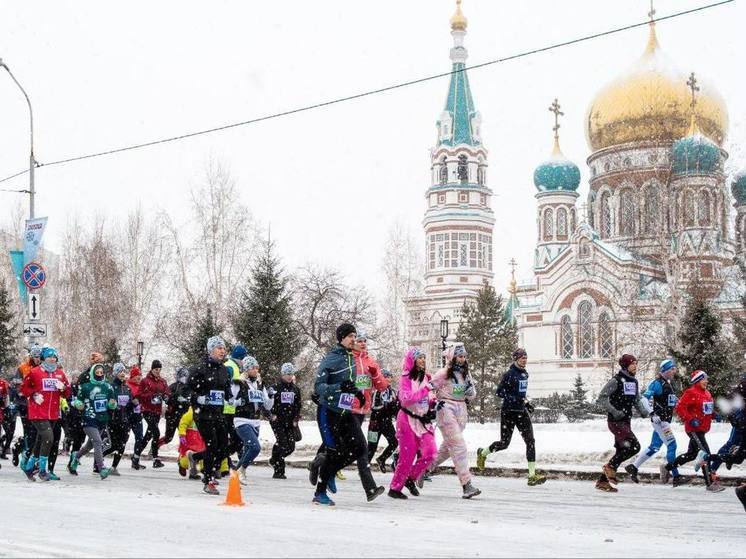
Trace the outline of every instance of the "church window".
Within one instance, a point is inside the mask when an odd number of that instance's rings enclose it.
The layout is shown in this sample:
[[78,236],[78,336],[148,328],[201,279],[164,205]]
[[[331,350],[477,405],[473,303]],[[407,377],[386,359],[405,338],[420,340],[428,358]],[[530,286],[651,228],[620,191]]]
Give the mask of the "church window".
[[628,168],[632,166],[632,162],[630,158],[625,158],[623,162],[624,167],[626,167]]
[[612,216],[610,199],[610,195],[608,192],[604,192],[601,197],[600,206],[601,229],[600,234],[602,239],[608,238],[612,236]]
[[609,316],[609,314],[605,311],[600,314],[599,319],[598,333],[599,341],[599,355],[602,357],[607,358],[612,356],[613,348],[613,333]]
[[566,315],[561,318],[561,355],[563,359],[571,359],[573,354],[573,348],[574,342],[571,318]]
[[583,258],[587,258],[590,257],[591,253],[590,248],[590,242],[584,239],[580,242],[579,249],[579,256]]
[[458,158],[457,176],[461,183],[467,183],[469,178],[468,173],[467,156],[462,154]]
[[711,210],[710,195],[708,191],[702,190],[700,193],[700,197],[698,211],[698,221],[700,226],[707,226],[711,225]]
[[566,239],[568,234],[567,231],[567,212],[565,208],[559,208],[557,211],[557,234],[558,238],[562,239]]
[[741,218],[739,231],[740,235],[740,244],[742,248],[746,247],[746,216],[745,216]]
[[458,197],[459,195],[459,203],[468,203],[469,199],[468,192],[462,191],[460,191]]
[[642,224],[642,230],[648,234],[657,234],[658,232],[660,222],[659,209],[659,194],[657,186],[651,184],[645,189],[644,198],[644,218]]
[[572,208],[570,212],[570,226],[569,233],[573,233],[576,229],[576,212],[575,208]]
[[477,173],[477,182],[479,186],[484,186],[486,183],[486,169],[485,167],[480,165],[478,168]]
[[487,204],[487,198],[486,194],[480,194],[480,203],[482,206],[486,206]]
[[696,211],[693,193],[690,189],[684,192],[682,209],[683,213],[683,217],[682,221],[685,227],[693,227],[695,224],[695,219]]
[[438,203],[441,204],[445,204],[446,202],[446,195],[445,193],[442,193],[438,194]]
[[441,185],[447,184],[448,180],[448,171],[447,166],[446,159],[444,156],[441,161],[441,165],[439,171],[439,181]]
[[543,230],[543,238],[546,242],[552,240],[554,233],[554,229],[553,225],[554,217],[552,208],[548,208],[544,211]]
[[635,206],[632,191],[628,190],[623,190],[620,195],[620,221],[621,227],[620,234],[623,236],[633,236],[635,233]]
[[592,304],[588,301],[582,301],[578,307],[578,356],[581,358],[589,358],[593,356],[594,342],[594,337],[592,321]]

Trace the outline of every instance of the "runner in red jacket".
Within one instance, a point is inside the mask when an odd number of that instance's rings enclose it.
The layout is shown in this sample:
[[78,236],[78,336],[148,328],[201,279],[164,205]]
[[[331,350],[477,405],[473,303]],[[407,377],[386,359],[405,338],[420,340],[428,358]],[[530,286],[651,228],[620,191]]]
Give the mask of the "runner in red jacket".
[[[675,408],[676,413],[684,423],[689,442],[686,453],[679,455],[673,463],[665,467],[669,471],[693,460],[701,453],[703,475],[708,491],[717,492],[725,489],[718,482],[713,480],[707,460],[710,454],[710,450],[705,435],[710,430],[714,408],[714,399],[707,389],[708,381],[708,375],[703,370],[694,370],[691,375],[691,385],[682,395]],[[675,486],[686,482],[682,476],[679,481]]]
[[139,384],[137,399],[143,411],[143,416],[147,425],[147,430],[142,440],[136,444],[133,455],[133,467],[139,467],[140,454],[152,439],[151,450],[153,458],[153,468],[163,467],[163,463],[158,458],[158,442],[160,435],[159,422],[162,414],[163,404],[170,393],[167,382],[161,376],[162,366],[160,360],[154,360],[149,373]]
[[371,410],[373,389],[382,392],[389,386],[389,382],[384,376],[379,365],[367,351],[367,335],[362,331],[358,333],[353,351],[356,372],[355,383],[356,387],[364,393],[365,399],[365,403],[362,407],[360,403],[356,398],[353,402],[352,412],[356,414],[361,424],[366,416]]
[[39,477],[42,481],[59,480],[57,476],[47,470],[51,451],[56,455],[57,449],[53,448],[55,424],[60,421],[60,399],[69,397],[71,392],[68,380],[63,370],[58,364],[58,356],[55,348],[47,347],[42,350],[42,362],[40,366],[34,368],[24,379],[20,388],[21,393],[28,399],[28,418],[33,424],[36,430],[36,438],[33,449],[33,454],[26,463],[24,470],[29,480],[34,481],[34,470],[38,465]]

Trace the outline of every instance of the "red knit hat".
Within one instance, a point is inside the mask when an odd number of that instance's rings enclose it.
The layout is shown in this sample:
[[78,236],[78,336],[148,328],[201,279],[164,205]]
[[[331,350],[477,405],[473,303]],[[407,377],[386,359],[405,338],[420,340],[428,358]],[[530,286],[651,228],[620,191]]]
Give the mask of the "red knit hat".
[[133,366],[130,370],[129,380],[130,379],[131,380],[135,377],[139,376],[143,376],[140,370],[137,366]]
[[619,364],[622,369],[627,370],[632,363],[637,362],[637,360],[635,356],[631,354],[623,354],[619,360]]
[[705,371],[701,370],[696,370],[691,373],[690,382],[693,386],[694,385],[708,378],[708,376]]

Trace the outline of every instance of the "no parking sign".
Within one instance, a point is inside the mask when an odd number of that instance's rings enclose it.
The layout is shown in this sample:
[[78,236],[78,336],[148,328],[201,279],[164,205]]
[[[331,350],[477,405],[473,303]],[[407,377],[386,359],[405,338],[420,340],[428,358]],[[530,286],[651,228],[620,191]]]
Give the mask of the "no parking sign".
[[41,289],[46,284],[46,272],[44,268],[40,263],[34,262],[30,262],[22,269],[22,282],[31,290]]

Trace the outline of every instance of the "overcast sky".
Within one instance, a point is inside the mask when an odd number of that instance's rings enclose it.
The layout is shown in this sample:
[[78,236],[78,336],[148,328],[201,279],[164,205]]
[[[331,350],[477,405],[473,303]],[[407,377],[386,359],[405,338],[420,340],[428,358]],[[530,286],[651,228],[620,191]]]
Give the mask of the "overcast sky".
[[[30,94],[35,111],[37,160],[44,162],[227,124],[449,70],[451,0],[192,1],[7,1],[0,19],[0,54]],[[384,241],[390,223],[402,218],[420,238],[425,191],[429,184],[429,151],[436,137],[435,123],[445,101],[448,77],[414,86],[306,113],[174,143],[37,171],[37,214],[50,216],[47,245],[57,251],[62,230],[72,213],[122,215],[139,202],[149,209],[166,208],[183,221],[187,217],[190,187],[210,156],[228,164],[240,187],[242,199],[259,219],[268,224],[290,268],[313,260],[340,267],[352,281],[378,286]],[[558,96],[565,112],[561,131],[563,152],[582,168],[581,200],[587,192],[587,148],[583,119],[588,105],[601,86],[624,71],[644,50],[648,29],[639,29],[470,72],[474,100],[483,117],[483,138],[490,155],[489,186],[494,190],[496,286],[507,287],[510,257],[518,259],[520,278],[530,278],[535,236],[534,169],[551,151],[551,99]],[[527,0],[521,1],[465,0],[463,7],[469,22],[466,44],[473,64],[645,20],[649,0]],[[737,2],[658,24],[661,47],[683,73],[694,71],[719,90],[729,107],[731,168],[746,165],[746,81],[744,68],[746,1]],[[27,165],[27,112],[22,97],[8,76],[0,72],[0,179]],[[657,0],[658,16],[706,4],[709,0]],[[0,209],[16,204],[19,195],[0,193]],[[0,188],[26,188],[27,176],[2,184]]]

